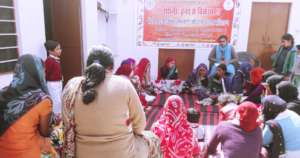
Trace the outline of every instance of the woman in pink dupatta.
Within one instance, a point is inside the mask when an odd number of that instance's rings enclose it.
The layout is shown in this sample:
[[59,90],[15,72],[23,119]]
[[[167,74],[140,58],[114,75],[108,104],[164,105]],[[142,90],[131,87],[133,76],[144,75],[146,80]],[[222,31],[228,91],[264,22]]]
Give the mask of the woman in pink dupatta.
[[152,130],[161,140],[161,151],[164,158],[193,158],[193,147],[194,149],[193,140],[193,133],[191,127],[187,121],[186,110],[183,104],[183,100],[177,95],[173,95],[168,98],[165,104],[163,113],[159,120],[153,125]]

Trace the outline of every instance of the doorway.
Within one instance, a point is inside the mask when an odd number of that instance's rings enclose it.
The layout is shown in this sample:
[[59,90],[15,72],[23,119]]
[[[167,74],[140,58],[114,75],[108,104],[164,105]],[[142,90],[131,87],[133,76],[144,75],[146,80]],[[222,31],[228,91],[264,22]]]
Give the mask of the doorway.
[[61,64],[64,81],[64,84],[66,84],[68,80],[74,77],[74,76],[78,76],[82,74],[83,63],[82,59],[82,45],[81,38],[82,40],[81,29],[81,9],[80,11],[81,5],[80,0],[44,0],[45,25],[46,31],[46,40],[53,40],[57,41],[61,44],[62,50]]
[[178,75],[179,79],[184,80],[186,80],[191,73],[192,73],[194,62],[194,58],[195,50],[193,49],[159,49],[159,56],[158,71],[159,73],[159,69],[163,64],[164,66],[165,60],[169,57],[171,57],[175,59],[176,61],[176,66],[178,70]]
[[271,69],[272,67],[271,55],[273,55],[279,47],[281,42],[281,37],[287,32],[288,26],[289,16],[291,3],[272,3],[254,2],[252,6],[251,19],[249,36],[248,43],[248,52],[254,53],[260,61],[262,67],[266,69]]

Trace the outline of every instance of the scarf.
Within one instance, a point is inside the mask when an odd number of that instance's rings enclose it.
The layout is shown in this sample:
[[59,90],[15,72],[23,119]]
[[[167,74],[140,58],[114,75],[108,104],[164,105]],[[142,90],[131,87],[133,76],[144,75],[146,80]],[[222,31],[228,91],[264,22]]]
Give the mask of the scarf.
[[253,68],[250,72],[250,79],[252,84],[256,86],[257,85],[258,85],[262,82],[263,78],[264,69],[263,69],[259,67],[255,68]]
[[152,130],[161,140],[161,149],[164,158],[188,158],[192,157],[193,143],[192,138],[193,140],[193,132],[187,121],[186,111],[181,98],[177,95],[173,95],[168,98],[165,104],[162,115],[158,121],[153,125]]
[[134,70],[134,75],[138,76],[140,81],[143,84],[141,84],[143,87],[146,86],[149,81],[147,81],[151,79],[150,78],[149,74],[145,74],[147,69],[150,65],[150,61],[146,58],[142,58],[136,67],[135,72]]
[[257,107],[254,103],[246,101],[239,105],[236,111],[237,115],[238,113],[239,115],[240,128],[244,130],[246,132],[251,132],[257,128],[259,124],[257,121],[259,114]]
[[83,77],[77,77],[70,80],[65,87],[62,94],[62,103],[63,107],[62,111],[62,115],[64,127],[64,134],[63,157],[67,158],[71,158],[75,157],[75,124],[74,109],[74,105],[76,97],[77,92],[81,90],[81,84],[83,80]]
[[46,84],[45,76],[44,72],[43,63],[41,59],[32,55],[24,55],[19,58],[16,64],[12,82],[11,81],[10,85],[0,90],[0,135],[4,134],[5,131],[14,123],[25,114],[32,108],[44,99],[49,98],[48,94],[48,90]]
[[199,74],[201,69],[206,71],[206,75],[208,74],[208,70],[207,66],[203,63],[202,63],[198,65],[196,69],[193,70],[192,75],[192,84],[199,86],[200,86],[202,85],[201,80]]

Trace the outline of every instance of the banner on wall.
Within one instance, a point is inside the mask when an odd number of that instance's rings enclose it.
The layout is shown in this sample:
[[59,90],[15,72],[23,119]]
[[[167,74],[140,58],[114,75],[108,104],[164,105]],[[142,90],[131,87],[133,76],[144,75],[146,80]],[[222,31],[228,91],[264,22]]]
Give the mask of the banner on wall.
[[162,43],[181,43],[181,45],[195,43],[215,43],[218,36],[224,34],[231,38],[233,25],[234,11],[237,0],[143,0],[143,4],[140,4],[140,14],[141,12],[140,19],[143,19],[139,23],[142,30],[140,34],[140,43],[146,43],[153,42],[157,44]]

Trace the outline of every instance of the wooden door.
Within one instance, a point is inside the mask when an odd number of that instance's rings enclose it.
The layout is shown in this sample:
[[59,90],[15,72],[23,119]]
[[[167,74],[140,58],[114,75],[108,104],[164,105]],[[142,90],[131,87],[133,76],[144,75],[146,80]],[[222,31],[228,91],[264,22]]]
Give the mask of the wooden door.
[[194,56],[195,50],[191,49],[159,49],[159,56],[158,71],[159,73],[159,69],[163,64],[164,66],[165,60],[169,57],[171,57],[175,59],[176,60],[176,64],[179,74],[178,72],[179,79],[184,80],[186,80],[191,73],[193,69],[194,61]]
[[265,3],[257,2],[253,3],[251,16],[251,20],[249,36],[248,43],[248,51],[254,53],[260,61],[263,68],[268,69],[272,69],[271,55],[275,53],[278,48],[279,48],[281,40],[281,36],[287,32],[289,16],[290,8],[290,3]]
[[82,75],[82,70],[83,64],[82,57],[81,28],[81,9],[80,0],[44,0],[46,32],[47,39],[57,40],[61,44],[62,50],[62,55],[61,59],[62,63],[61,63],[64,80],[64,84],[70,79],[75,76]]

